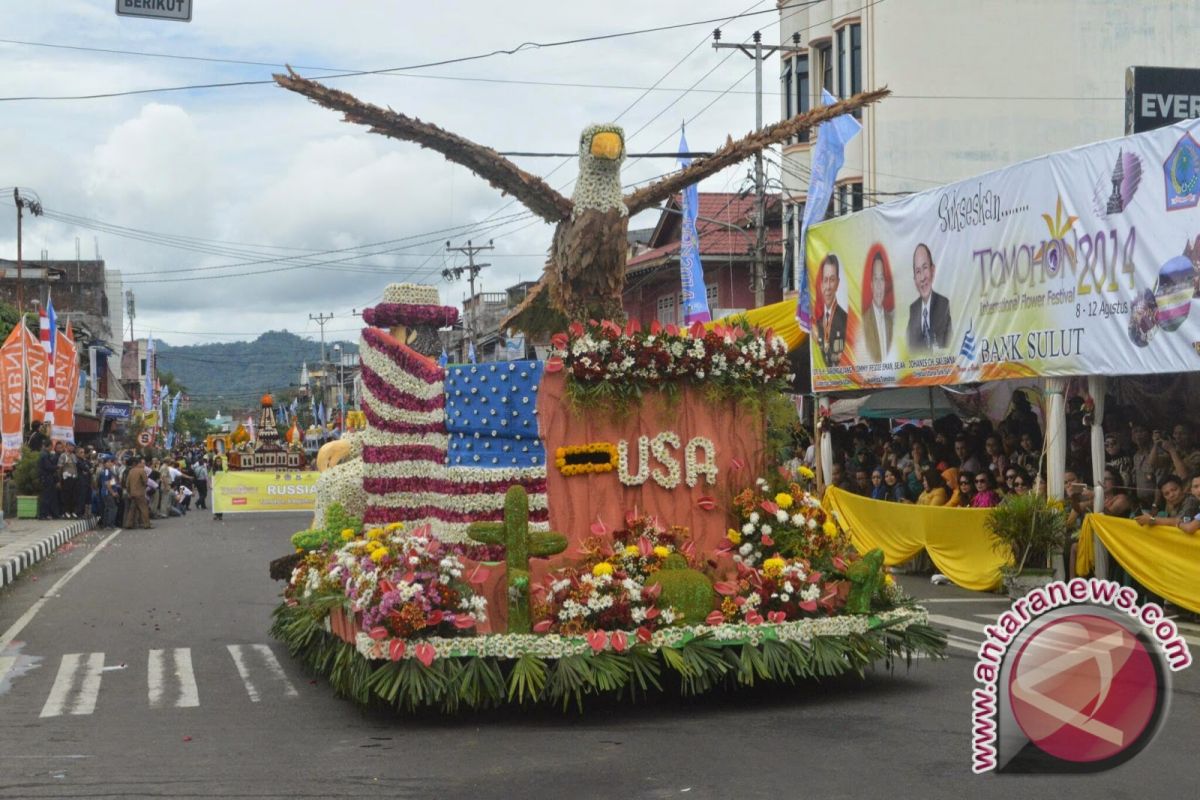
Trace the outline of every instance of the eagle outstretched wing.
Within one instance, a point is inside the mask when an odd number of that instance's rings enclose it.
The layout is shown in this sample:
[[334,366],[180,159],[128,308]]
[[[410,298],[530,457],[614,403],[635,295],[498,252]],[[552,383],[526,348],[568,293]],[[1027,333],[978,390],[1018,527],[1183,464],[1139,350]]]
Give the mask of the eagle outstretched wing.
[[371,132],[403,140],[411,141],[440,153],[449,160],[465,166],[505,194],[511,195],[536,214],[551,223],[557,223],[571,216],[572,202],[538,177],[526,172],[493,150],[429,123],[361,101],[347,93],[329,88],[315,81],[303,78],[289,67],[287,74],[274,74],[274,79],[280,86],[304,95],[320,105],[343,113],[345,121],[368,126]]
[[628,194],[624,199],[630,216],[660,203],[690,185],[698,182],[725,168],[751,157],[764,148],[783,141],[805,129],[813,127],[824,121],[876,102],[890,94],[890,90],[884,88],[859,94],[831,105],[815,108],[764,128],[735,142],[728,142],[710,156],[694,161],[689,167]]

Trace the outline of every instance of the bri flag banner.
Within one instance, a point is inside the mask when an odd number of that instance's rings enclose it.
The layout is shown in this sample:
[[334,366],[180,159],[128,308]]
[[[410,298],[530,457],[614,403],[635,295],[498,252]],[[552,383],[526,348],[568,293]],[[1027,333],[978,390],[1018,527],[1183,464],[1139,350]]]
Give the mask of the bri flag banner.
[[1200,370],[1200,313],[1191,315],[1200,288],[1200,123],[1193,121],[1052,154],[817,225],[808,232],[805,251],[812,305],[828,314],[828,330],[816,322],[811,340],[813,387],[817,392],[904,386],[920,386],[1028,378],[1171,373]]
[[2,453],[0,457],[0,468],[11,469],[20,458],[23,440],[25,393],[25,363],[22,332],[26,327],[21,323],[17,323],[0,349],[0,433],[2,437]]
[[43,421],[46,414],[46,398],[49,381],[49,369],[48,358],[41,342],[23,325],[19,326],[22,332],[28,379],[27,389],[28,389],[31,419]]
[[[694,182],[682,191],[682,215],[680,257],[681,281],[681,302],[685,323],[689,325],[696,322],[707,322],[711,320],[711,313],[708,304],[702,264],[700,258],[696,223],[698,212],[698,187]],[[689,152],[684,134],[681,130],[679,153]],[[691,166],[691,158],[679,157],[680,168]]]
[[316,482],[320,473],[312,471],[255,472],[248,471],[224,471],[213,474],[213,513],[242,513],[288,511],[312,511],[315,507]]

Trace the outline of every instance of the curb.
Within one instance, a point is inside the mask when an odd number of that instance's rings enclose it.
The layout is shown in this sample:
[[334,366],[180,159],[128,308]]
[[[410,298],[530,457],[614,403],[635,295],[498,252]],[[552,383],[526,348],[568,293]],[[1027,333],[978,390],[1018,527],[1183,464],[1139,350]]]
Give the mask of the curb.
[[0,588],[14,582],[17,575],[53,553],[57,548],[77,535],[94,527],[94,521],[89,519],[72,521],[67,527],[63,528],[0,564]]

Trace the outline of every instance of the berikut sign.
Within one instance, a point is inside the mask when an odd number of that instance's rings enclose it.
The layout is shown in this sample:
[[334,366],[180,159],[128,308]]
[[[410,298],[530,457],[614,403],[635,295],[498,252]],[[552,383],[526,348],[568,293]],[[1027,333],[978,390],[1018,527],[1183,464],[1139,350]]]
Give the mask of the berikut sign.
[[192,16],[192,0],[116,0],[116,11],[118,15],[142,17],[189,22]]

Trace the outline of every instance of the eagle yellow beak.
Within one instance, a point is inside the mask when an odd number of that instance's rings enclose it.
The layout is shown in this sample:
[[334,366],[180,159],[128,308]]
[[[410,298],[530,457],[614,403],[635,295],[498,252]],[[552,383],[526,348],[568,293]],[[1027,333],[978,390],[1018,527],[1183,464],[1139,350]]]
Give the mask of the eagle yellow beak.
[[593,156],[610,160],[615,160],[619,158],[622,150],[622,141],[620,135],[614,132],[600,132],[593,136],[590,151]]

